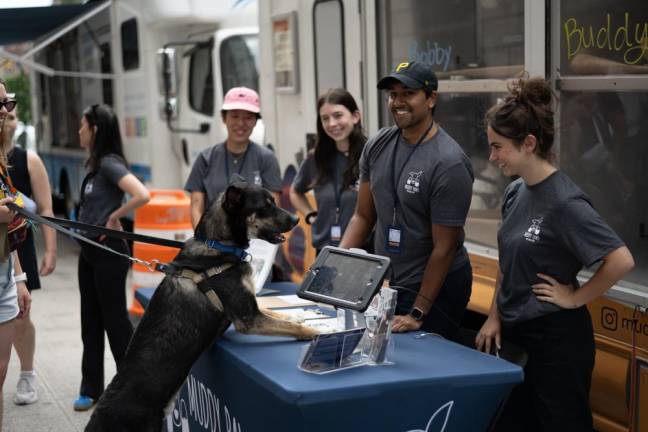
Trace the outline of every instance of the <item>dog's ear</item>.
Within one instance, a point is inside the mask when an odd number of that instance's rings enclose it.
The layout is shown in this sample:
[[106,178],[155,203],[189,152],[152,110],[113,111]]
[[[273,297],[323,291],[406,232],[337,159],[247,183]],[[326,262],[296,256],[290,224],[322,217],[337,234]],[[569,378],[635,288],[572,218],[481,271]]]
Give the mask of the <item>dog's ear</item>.
[[226,210],[231,210],[240,207],[242,204],[246,186],[247,184],[243,182],[234,182],[226,189],[225,194],[224,206]]

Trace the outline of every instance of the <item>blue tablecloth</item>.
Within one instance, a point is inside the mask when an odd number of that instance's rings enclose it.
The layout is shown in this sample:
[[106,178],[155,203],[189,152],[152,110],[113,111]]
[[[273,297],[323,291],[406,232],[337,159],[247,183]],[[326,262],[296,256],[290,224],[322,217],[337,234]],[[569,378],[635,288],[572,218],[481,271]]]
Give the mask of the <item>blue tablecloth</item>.
[[[198,359],[179,395],[172,414],[167,420],[168,431],[354,431],[478,431],[485,430],[502,399],[523,376],[521,367],[433,336],[420,337],[413,333],[395,335],[394,365],[373,367],[365,366],[323,375],[308,374],[297,369],[296,364],[306,343],[284,338],[243,335],[229,329],[220,340]],[[144,291],[140,296],[145,304],[152,293]]]

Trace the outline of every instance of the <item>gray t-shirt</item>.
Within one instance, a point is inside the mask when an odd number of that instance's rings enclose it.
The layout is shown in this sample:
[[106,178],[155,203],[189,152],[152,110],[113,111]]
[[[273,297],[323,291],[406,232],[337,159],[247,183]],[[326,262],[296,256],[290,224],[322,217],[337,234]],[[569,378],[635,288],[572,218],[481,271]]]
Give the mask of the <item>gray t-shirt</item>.
[[102,158],[96,173],[88,175],[81,192],[82,196],[79,210],[78,221],[104,227],[111,213],[121,206],[125,194],[118,186],[118,182],[129,173],[129,171],[123,161],[117,155],[107,155]]
[[[205,210],[207,209],[229,185],[235,174],[242,176],[249,183],[256,184],[274,192],[279,192],[282,188],[282,183],[278,160],[272,151],[251,141],[245,154],[235,159],[231,154],[227,153],[225,143],[218,144],[202,151],[195,161],[184,188],[189,192],[198,191],[206,194]],[[226,176],[229,171],[229,180]]]
[[510,324],[525,321],[557,311],[561,308],[551,303],[539,301],[533,292],[531,286],[544,280],[537,277],[537,273],[547,274],[561,283],[578,287],[576,276],[583,266],[591,266],[612,251],[623,246],[623,242],[594,209],[589,199],[579,187],[562,171],[557,171],[536,185],[528,186],[519,178],[506,188],[502,209],[502,224],[498,233],[499,264],[502,275],[502,282],[497,301],[502,322]]
[[[360,163],[360,174],[361,182],[369,181],[377,216],[375,236],[375,253],[390,257],[393,273],[390,283],[419,290],[425,267],[433,249],[432,224],[456,227],[462,227],[465,223],[472,196],[473,171],[470,161],[457,142],[441,128],[432,138],[423,142],[414,150],[415,146],[403,140],[397,128],[384,128],[365,146]],[[394,204],[394,182],[398,199],[395,224],[402,227],[402,241],[401,252],[397,254],[388,252],[386,245],[387,230],[392,223]],[[467,251],[463,245],[463,234],[457,244],[456,255],[449,272],[456,270],[468,261]],[[399,293],[399,299],[412,296]],[[397,182],[392,179],[400,172]]]
[[[336,210],[336,182],[331,178],[324,183],[314,185],[317,178],[317,170],[313,156],[309,155],[307,159],[303,161],[293,182],[293,186],[298,193],[306,193],[313,188],[318,210],[318,214],[312,230],[312,243],[314,248],[319,249],[327,245],[338,245],[331,243],[331,227],[335,224]],[[343,234],[353,214],[356,205],[358,185],[354,184],[340,193],[343,182],[343,174],[348,165],[348,160],[341,152],[336,152],[335,160],[337,177],[337,187],[340,198],[340,216],[338,224],[341,228]]]

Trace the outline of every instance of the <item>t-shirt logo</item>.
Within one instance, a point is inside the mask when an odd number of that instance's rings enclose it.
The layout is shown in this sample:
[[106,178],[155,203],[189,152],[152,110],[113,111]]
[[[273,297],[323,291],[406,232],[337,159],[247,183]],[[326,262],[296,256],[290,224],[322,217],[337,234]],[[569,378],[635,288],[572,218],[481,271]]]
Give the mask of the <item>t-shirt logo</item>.
[[424,171],[419,171],[417,172],[409,172],[409,176],[404,187],[407,192],[413,194],[419,192],[420,181],[420,177]]
[[85,187],[84,194],[87,195],[92,193],[93,187],[93,183],[92,181],[88,181]]
[[536,219],[532,219],[531,225],[524,234],[525,239],[530,242],[535,243],[540,240],[541,225],[543,221],[542,217]]

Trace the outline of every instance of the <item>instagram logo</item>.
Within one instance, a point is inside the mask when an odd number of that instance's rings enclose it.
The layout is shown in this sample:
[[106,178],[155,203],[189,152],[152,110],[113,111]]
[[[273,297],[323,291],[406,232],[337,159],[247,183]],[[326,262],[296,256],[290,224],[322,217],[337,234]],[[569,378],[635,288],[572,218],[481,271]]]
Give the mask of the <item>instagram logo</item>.
[[612,308],[608,307],[603,307],[601,311],[601,323],[602,327],[608,330],[615,331],[617,330],[618,320],[618,314],[616,310]]

